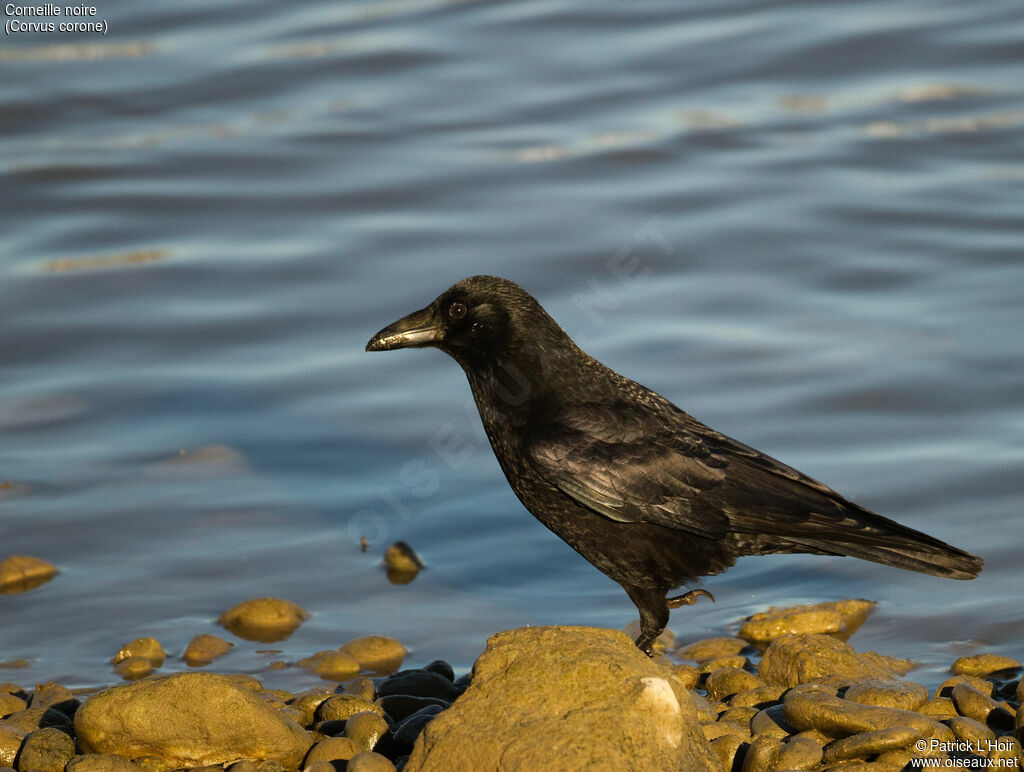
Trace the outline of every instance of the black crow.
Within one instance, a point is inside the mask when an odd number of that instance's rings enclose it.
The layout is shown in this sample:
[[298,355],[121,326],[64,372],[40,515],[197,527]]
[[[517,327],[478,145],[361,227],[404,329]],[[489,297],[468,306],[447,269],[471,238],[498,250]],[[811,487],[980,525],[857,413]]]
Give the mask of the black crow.
[[533,515],[601,571],[621,585],[640,612],[640,634],[635,643],[646,653],[668,622],[670,609],[711,594],[699,589],[668,599],[668,591],[725,570],[741,556],[780,553],[806,553],[855,557],[883,564],[953,579],[972,579],[982,570],[982,559],[862,508],[812,478],[706,426],[649,389],[614,372],[579,349],[533,297],[508,279],[477,275],[458,282],[425,307],[380,330],[367,344],[366,351],[432,346],[452,356],[464,369],[491,446],[514,492]]

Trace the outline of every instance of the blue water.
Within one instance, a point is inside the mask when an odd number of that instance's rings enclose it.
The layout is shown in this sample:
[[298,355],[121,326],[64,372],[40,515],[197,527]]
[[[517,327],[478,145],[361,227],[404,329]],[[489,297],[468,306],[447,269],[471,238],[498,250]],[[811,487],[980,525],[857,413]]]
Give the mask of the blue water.
[[[369,335],[467,275],[492,272],[523,284],[588,352],[715,427],[824,481],[864,505],[985,557],[987,569],[975,582],[950,582],[847,559],[795,556],[748,559],[706,584],[719,601],[675,612],[671,627],[682,640],[731,633],[738,618],[774,605],[867,596],[881,605],[851,642],[923,662],[917,678],[935,684],[950,661],[967,650],[1024,654],[1019,584],[1024,452],[1024,10],[1018,0],[845,2],[333,2],[115,2],[96,7],[109,34],[19,32],[0,39],[0,483],[0,555],[32,554],[54,562],[62,573],[40,589],[0,597],[0,661],[29,660],[0,679],[90,686],[116,680],[107,661],[126,640],[154,634],[176,655],[224,609],[250,596],[283,596],[315,615],[275,652],[242,641],[216,668],[253,672],[371,632],[399,638],[416,664],[440,657],[467,668],[492,632],[513,626],[565,623],[622,627],[636,617],[626,595],[536,522],[511,494],[486,443],[459,367],[437,351],[364,354]],[[428,566],[411,585],[391,586],[378,562],[385,546],[401,538],[417,550]],[[313,678],[291,667],[267,677],[294,686]]]

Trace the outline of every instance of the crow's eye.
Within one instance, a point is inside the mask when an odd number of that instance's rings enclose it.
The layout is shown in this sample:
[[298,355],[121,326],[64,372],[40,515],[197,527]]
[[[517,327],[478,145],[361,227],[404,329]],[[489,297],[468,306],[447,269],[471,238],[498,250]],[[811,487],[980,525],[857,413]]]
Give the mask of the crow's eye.
[[466,316],[467,310],[466,305],[460,302],[453,302],[448,310],[449,317],[453,320],[459,320]]

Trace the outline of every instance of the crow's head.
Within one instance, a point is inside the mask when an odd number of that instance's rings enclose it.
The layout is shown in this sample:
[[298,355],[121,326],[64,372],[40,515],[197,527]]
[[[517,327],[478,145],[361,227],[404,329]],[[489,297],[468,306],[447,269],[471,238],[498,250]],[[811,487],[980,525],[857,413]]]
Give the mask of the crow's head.
[[526,345],[534,345],[538,336],[554,333],[559,336],[565,335],[535,299],[510,280],[490,276],[474,276],[459,281],[439,296],[427,307],[412,313],[381,330],[371,338],[366,347],[366,351],[382,351],[402,348],[432,346],[446,352],[465,367],[476,368],[505,360]]

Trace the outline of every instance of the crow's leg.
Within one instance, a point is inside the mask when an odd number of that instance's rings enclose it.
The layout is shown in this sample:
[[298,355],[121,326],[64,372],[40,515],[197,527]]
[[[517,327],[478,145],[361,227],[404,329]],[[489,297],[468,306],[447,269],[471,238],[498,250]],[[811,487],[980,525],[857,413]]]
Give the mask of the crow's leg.
[[715,602],[713,595],[709,592],[703,589],[694,589],[682,595],[666,599],[666,604],[669,609],[674,609],[686,605],[692,605],[696,603],[699,597],[707,597],[711,602]]
[[653,653],[653,644],[655,640],[663,631],[669,620],[669,611],[663,591],[653,589],[634,587],[624,587],[625,591],[638,609],[640,616],[640,628],[641,632],[635,642],[638,647],[650,657]]

